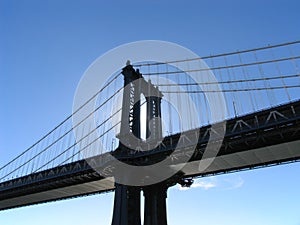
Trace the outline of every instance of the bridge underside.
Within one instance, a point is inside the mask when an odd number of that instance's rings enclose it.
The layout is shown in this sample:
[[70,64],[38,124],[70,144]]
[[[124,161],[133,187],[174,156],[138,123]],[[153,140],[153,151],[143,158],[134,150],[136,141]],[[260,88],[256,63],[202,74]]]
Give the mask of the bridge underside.
[[[250,151],[235,153],[217,157],[209,167],[204,172],[199,172],[199,161],[189,162],[182,170],[187,177],[192,176],[204,176],[244,169],[252,169],[256,167],[264,166],[272,164],[278,164],[298,160],[300,159],[300,149],[299,151],[300,141],[292,141],[294,142],[285,143],[272,146],[255,149]],[[0,201],[0,210],[47,202],[94,194],[106,192],[114,189],[114,180],[111,178],[107,178],[86,183],[78,184],[66,187],[56,188],[51,190],[47,190],[22,196],[5,199],[1,196],[3,200]]]
[[11,198],[0,201],[0,210],[13,208],[41,203],[44,203],[54,201],[82,196],[86,196],[88,195],[106,192],[114,189],[114,180],[111,178],[107,178],[96,181],[65,187],[52,189],[53,190],[48,190],[36,193],[28,194],[28,195]]
[[[259,167],[263,167],[298,161],[300,160],[300,140],[276,145],[255,149],[248,151],[240,152],[216,157],[211,165],[203,172],[199,171],[200,161],[189,162],[182,170],[186,176],[197,176],[197,177],[214,175],[219,174],[243,170],[252,169]],[[201,163],[205,164],[205,161],[209,161],[209,159],[204,159]]]

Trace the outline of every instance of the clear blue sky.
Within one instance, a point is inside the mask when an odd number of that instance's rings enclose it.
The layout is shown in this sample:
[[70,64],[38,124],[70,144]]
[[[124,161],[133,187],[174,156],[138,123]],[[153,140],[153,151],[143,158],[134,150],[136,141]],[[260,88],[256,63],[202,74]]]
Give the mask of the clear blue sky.
[[[235,0],[221,1],[165,1],[161,0],[141,1],[115,1],[111,4],[106,1],[62,1],[58,0],[32,1],[0,0],[0,100],[1,104],[0,117],[0,164],[23,151],[49,130],[71,113],[73,97],[77,84],[86,68],[99,56],[114,47],[132,41],[151,39],[175,42],[192,50],[200,56],[296,40],[300,39],[300,26],[299,1],[254,0],[248,1]],[[197,180],[195,187],[185,191],[175,187],[169,191],[168,210],[170,225],[241,225],[300,225],[300,194],[299,164],[288,165]],[[111,224],[113,195],[112,193],[0,212],[0,225],[38,225],[42,224],[81,225]]]

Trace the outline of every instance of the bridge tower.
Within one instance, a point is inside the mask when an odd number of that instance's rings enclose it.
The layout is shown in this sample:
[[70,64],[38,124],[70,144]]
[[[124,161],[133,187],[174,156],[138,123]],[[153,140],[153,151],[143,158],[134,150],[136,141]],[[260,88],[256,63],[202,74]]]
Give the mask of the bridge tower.
[[[126,67],[123,68],[122,73],[124,77],[124,86],[122,108],[122,113],[120,133],[116,136],[120,141],[120,146],[125,145],[127,148],[131,146],[131,142],[138,140],[142,142],[141,134],[141,95],[144,95],[146,102],[146,121],[142,121],[146,123],[146,136],[148,143],[152,142],[155,146],[158,141],[162,140],[161,109],[161,100],[163,96],[161,92],[150,81],[146,81],[138,70],[135,70],[130,63],[127,63]],[[141,211],[140,202],[141,191],[143,190],[145,199],[144,216],[144,225],[167,225],[166,206],[167,191],[168,187],[166,183],[164,182],[158,184],[142,187],[129,186],[116,183],[112,225],[141,225],[141,220],[140,215]]]

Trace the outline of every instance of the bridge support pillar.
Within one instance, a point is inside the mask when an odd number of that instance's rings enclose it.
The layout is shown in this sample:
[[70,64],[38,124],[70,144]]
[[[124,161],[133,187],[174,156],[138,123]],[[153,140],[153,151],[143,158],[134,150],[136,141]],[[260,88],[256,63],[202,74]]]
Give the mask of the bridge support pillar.
[[113,216],[112,225],[141,225],[140,210],[140,191],[141,191],[139,187],[128,186],[119,184],[116,184],[115,192],[114,205]]
[[167,225],[167,211],[166,207],[167,189],[168,189],[166,185],[160,184],[156,184],[154,185],[148,186],[143,188],[145,200],[144,215],[144,225]]
[[[122,152],[122,146],[127,146],[122,153],[125,154],[129,154],[133,149],[133,152],[138,150],[135,145],[131,150],[132,141],[131,143],[132,134],[141,141],[141,128],[140,124],[141,120],[141,105],[140,100],[142,94],[146,98],[147,108],[147,114],[146,121],[141,121],[146,123],[146,136],[149,142],[154,142],[156,148],[158,142],[162,140],[161,111],[161,102],[163,95],[158,88],[153,85],[151,81],[147,82],[139,71],[134,69],[129,61],[126,66],[122,69],[122,73],[124,76],[124,87],[122,109],[122,114],[120,132],[117,136],[120,141],[120,148]],[[152,185],[143,188],[116,184],[112,225],[141,225],[140,212],[140,194],[142,188],[144,192],[145,200],[144,225],[167,225],[166,208],[167,186],[162,183],[158,184]]]

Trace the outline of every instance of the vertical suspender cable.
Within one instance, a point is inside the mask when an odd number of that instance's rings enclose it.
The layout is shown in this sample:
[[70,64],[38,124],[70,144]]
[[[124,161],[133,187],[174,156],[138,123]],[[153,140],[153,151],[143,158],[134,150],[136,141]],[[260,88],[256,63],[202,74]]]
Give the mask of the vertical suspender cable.
[[[252,108],[253,113],[258,107],[257,106],[257,105],[255,97],[255,94],[250,93],[252,92],[246,92],[248,93]],[[250,80],[249,79],[247,68],[243,67],[242,66],[242,71],[244,76],[246,79],[246,80]],[[242,65],[243,63],[242,57],[240,53],[241,52],[238,52],[239,60],[240,64]],[[251,82],[246,82],[246,88],[251,89],[249,88],[253,88],[253,85],[251,85]],[[254,90],[253,92],[255,93]],[[256,109],[255,107],[256,105]]]
[[[237,117],[238,115],[238,110],[236,106],[235,100],[235,96],[234,92],[231,92],[231,98],[233,110],[233,117]],[[227,67],[226,69],[228,77],[228,80],[231,80],[230,69],[229,71],[227,59],[225,55],[223,58],[225,62],[226,67]],[[234,89],[234,87],[232,87],[232,83],[229,83],[229,89]]]
[[[278,62],[275,62],[276,68],[279,76],[282,76],[281,78],[281,82],[284,88],[284,90],[288,99],[289,102],[291,102],[291,98],[289,92],[288,93],[288,88],[286,88],[287,86],[283,77],[282,71],[281,70]],[[273,50],[272,48],[270,49],[272,56],[272,57],[275,61],[276,58]]]
[[[266,92],[268,99],[269,106],[272,107],[273,105],[272,96],[270,96],[270,90],[267,89],[271,87],[270,86],[266,79],[265,78],[263,70],[261,65],[259,64],[257,65],[259,70],[260,76],[262,79],[263,81],[264,79],[264,87],[266,88]],[[255,57],[256,62],[258,62],[258,59],[256,51],[253,52],[253,53]],[[262,94],[260,93],[259,93],[260,95]],[[271,91],[272,93],[272,90]]]

